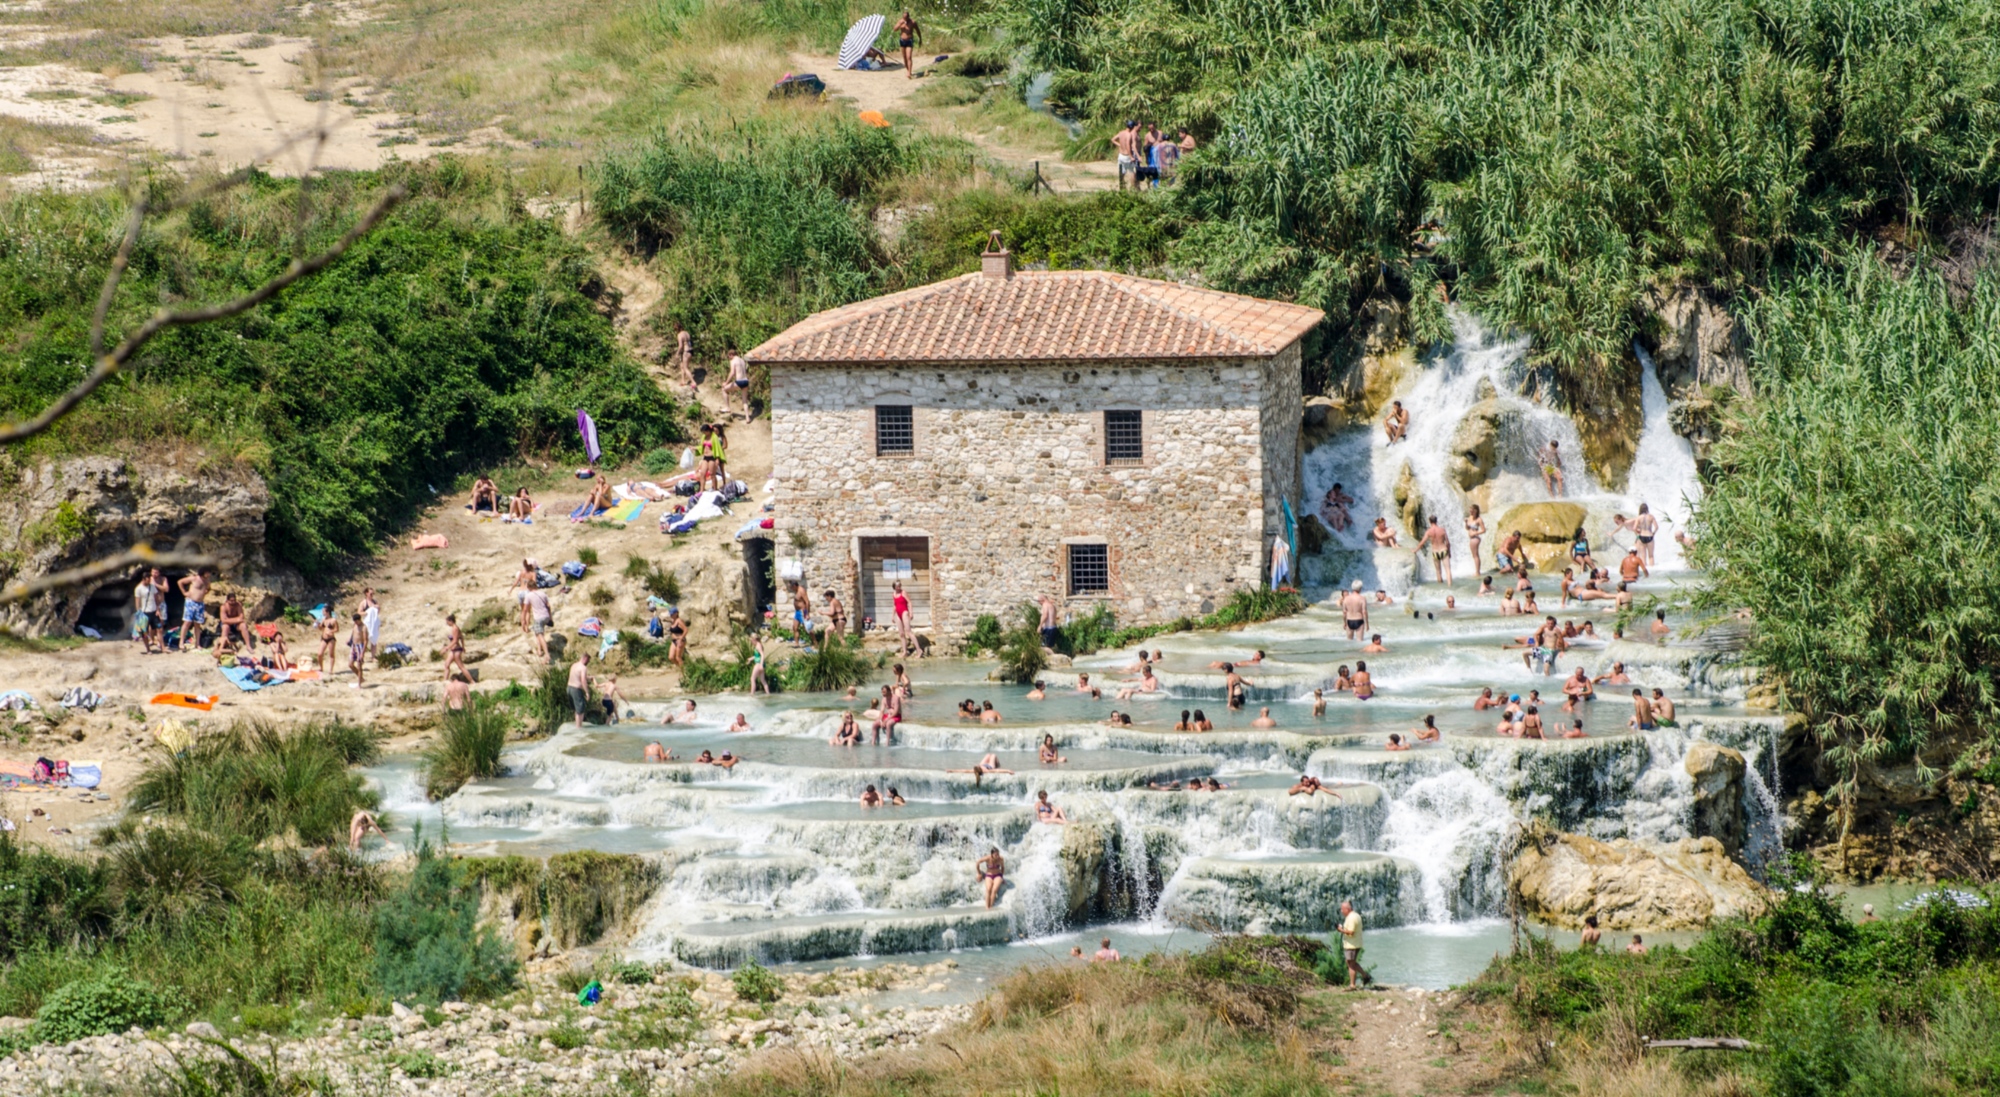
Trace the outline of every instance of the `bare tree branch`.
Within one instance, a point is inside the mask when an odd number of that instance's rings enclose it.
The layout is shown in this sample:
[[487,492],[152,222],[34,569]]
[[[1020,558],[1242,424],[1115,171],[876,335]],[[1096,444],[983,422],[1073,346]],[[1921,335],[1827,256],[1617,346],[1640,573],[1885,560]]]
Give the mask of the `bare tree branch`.
[[[293,261],[286,270],[249,293],[221,304],[178,312],[159,310],[108,354],[96,353],[97,363],[87,377],[34,418],[0,427],[0,445],[17,442],[42,432],[73,409],[110,378],[118,374],[145,343],[166,328],[210,322],[238,315],[266,301],[292,284],[327,267],[376,226],[387,213],[408,194],[404,186],[392,186],[362,218],[335,244],[314,256]],[[122,259],[129,254],[130,241],[136,234],[136,228],[129,231],[100,302],[100,314],[108,309],[108,299],[123,268]],[[143,206],[135,208],[134,227],[143,216]],[[101,342],[101,332],[93,324],[93,343]]]
[[189,569],[216,566],[216,559],[204,554],[173,551],[159,552],[142,543],[123,553],[75,568],[0,587],[0,605],[18,603],[48,592],[89,584],[123,572],[136,566]]

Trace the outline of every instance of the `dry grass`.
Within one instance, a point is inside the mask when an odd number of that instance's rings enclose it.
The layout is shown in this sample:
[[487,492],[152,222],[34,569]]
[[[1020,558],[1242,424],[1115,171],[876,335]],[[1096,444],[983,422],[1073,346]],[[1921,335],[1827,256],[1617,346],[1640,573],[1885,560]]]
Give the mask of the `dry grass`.
[[33,170],[39,157],[62,153],[67,148],[94,147],[93,134],[84,126],[37,122],[0,114],[0,175],[20,174]]
[[872,1095],[1067,1094],[1315,1094],[1333,1091],[1331,1045],[1344,1025],[1346,1001],[1306,973],[1296,973],[1303,995],[1203,973],[1198,957],[1153,957],[1143,962],[1114,965],[1062,964],[1024,970],[1002,982],[965,1029],[940,1036],[913,1050],[856,1060],[789,1049],[766,1054],[716,1087],[716,1094],[770,1097],[781,1094]]

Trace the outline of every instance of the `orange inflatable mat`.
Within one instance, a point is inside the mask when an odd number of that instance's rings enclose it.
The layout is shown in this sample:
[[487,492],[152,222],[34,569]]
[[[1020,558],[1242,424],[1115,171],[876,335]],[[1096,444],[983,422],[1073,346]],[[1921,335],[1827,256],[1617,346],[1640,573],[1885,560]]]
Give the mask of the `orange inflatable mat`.
[[220,698],[214,695],[206,696],[172,693],[162,693],[154,696],[149,700],[149,704],[169,705],[204,711],[210,711]]

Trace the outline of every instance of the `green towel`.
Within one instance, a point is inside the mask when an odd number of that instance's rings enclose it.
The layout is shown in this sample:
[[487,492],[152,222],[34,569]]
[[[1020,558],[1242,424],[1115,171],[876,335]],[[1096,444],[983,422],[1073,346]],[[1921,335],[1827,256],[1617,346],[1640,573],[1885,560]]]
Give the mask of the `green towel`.
[[605,517],[609,520],[620,522],[629,522],[637,518],[643,508],[643,500],[633,499],[626,501],[611,509]]

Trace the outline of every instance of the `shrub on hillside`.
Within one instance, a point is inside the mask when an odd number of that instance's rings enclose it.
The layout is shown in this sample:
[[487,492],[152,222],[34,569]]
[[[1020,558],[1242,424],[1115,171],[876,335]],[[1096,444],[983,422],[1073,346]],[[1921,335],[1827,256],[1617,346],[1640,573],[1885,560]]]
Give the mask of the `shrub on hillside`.
[[502,992],[512,986],[516,968],[511,949],[492,928],[479,925],[477,890],[468,884],[455,861],[421,841],[407,882],[384,900],[375,913],[375,975],[383,991],[395,999],[435,1003]]
[[744,1000],[764,1004],[777,1001],[784,989],[782,977],[750,959],[732,973],[731,982],[736,994]]
[[61,1044],[98,1035],[122,1032],[132,1027],[153,1028],[166,1024],[185,1011],[186,1004],[178,995],[160,990],[150,984],[114,971],[64,985],[46,998],[36,1016],[36,1037],[45,1042]]
[[288,731],[263,722],[242,722],[203,735],[182,752],[158,751],[133,786],[129,806],[136,811],[174,816],[191,826],[218,835],[238,835],[253,843],[291,831],[308,844],[344,844],[353,811],[374,806],[378,799],[348,767],[371,762],[379,755],[379,735],[364,727],[331,718]]
[[466,709],[447,712],[437,736],[423,754],[423,775],[427,798],[437,800],[450,796],[469,781],[495,776],[500,770],[499,762],[507,737],[517,724],[514,719],[502,706],[476,698]]

